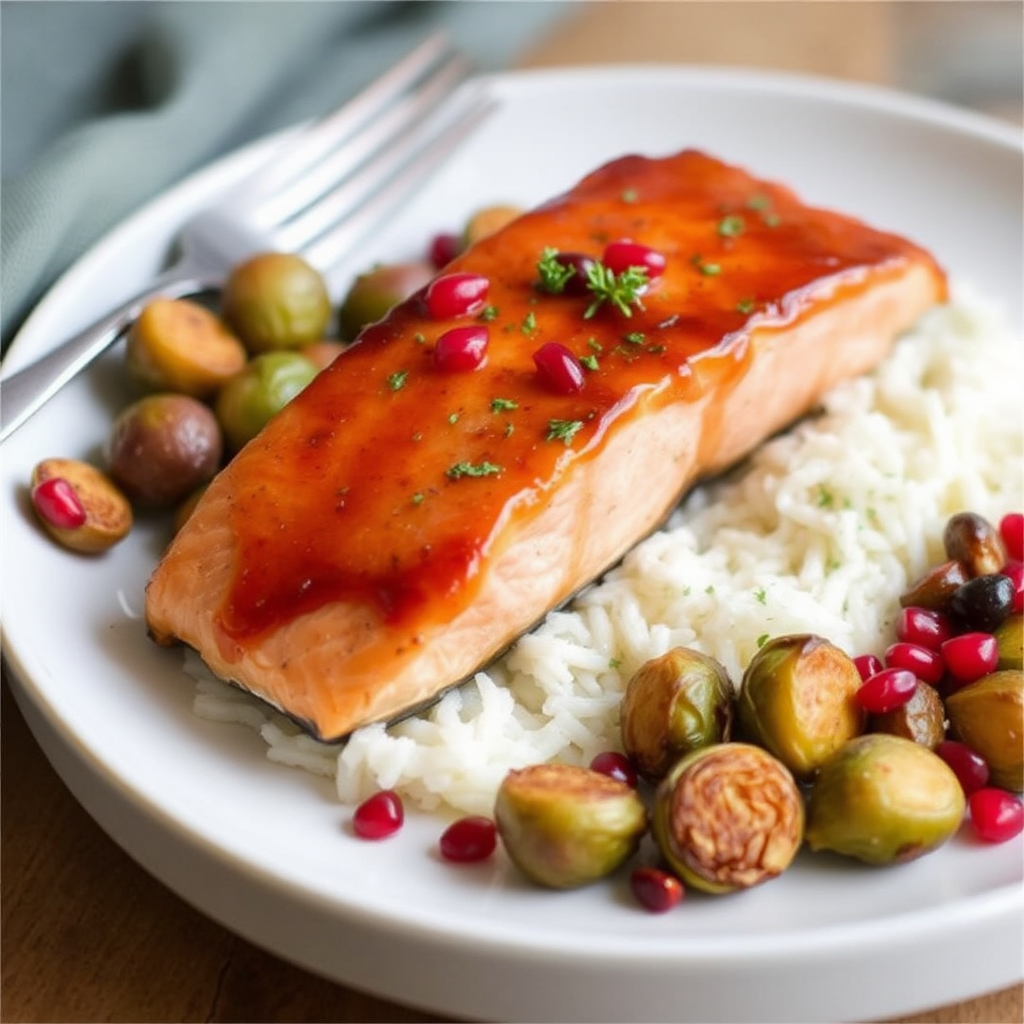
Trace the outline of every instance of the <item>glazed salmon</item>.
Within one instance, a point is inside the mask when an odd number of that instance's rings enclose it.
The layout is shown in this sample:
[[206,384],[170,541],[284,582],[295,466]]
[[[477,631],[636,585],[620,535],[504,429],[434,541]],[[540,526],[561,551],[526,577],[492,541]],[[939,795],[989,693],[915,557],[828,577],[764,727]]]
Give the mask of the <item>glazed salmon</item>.
[[[808,208],[789,190],[694,150],[662,158],[627,156],[598,169],[572,189],[474,245],[442,272],[480,275],[488,282],[484,308],[460,316],[430,315],[423,290],[367,330],[219,473],[151,576],[146,603],[147,628],[159,644],[191,644],[214,672],[278,707],[323,740],[341,738],[358,726],[415,708],[470,675],[656,528],[694,481],[731,465],[767,437],[812,409],[827,389],[878,364],[899,334],[946,294],[945,276],[930,254],[910,242],[831,211]],[[608,242],[627,238],[664,257],[664,267],[650,266],[627,297],[546,283],[537,266],[557,254],[585,253],[600,261]],[[474,369],[440,363],[438,338],[465,325],[486,328],[486,357]],[[534,354],[550,343],[564,347],[554,350],[556,373]]]

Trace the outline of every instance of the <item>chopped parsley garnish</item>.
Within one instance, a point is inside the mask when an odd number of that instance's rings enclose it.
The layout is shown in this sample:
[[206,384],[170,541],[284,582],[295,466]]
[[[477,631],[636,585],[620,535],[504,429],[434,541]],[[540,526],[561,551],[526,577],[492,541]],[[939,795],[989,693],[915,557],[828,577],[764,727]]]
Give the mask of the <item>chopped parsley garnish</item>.
[[771,199],[766,195],[758,193],[752,196],[748,199],[746,204],[748,208],[753,210],[762,211],[769,209],[771,205]]
[[639,197],[636,188],[625,188],[621,194],[622,201],[628,203],[633,203],[637,202]]
[[722,218],[718,225],[718,234],[724,238],[733,238],[737,237],[743,233],[746,226],[744,218],[740,215],[736,214],[732,214]]
[[646,348],[646,350],[648,353],[657,355],[662,354],[666,351],[666,345],[651,345]]
[[499,311],[497,307],[492,305],[488,305],[478,314],[478,319],[482,321],[493,321],[498,317]]
[[645,334],[642,332],[632,332],[624,335],[622,339],[631,344],[638,345],[642,345],[645,340]]
[[763,605],[766,604],[766,592],[764,588],[760,588],[753,593],[757,601]]
[[566,283],[575,273],[575,268],[562,263],[558,259],[558,250],[547,246],[543,251],[540,259],[537,264],[537,268],[542,287],[551,294],[561,294],[564,290]]
[[518,408],[518,403],[514,400],[497,397],[493,399],[490,404],[491,410],[496,413],[503,411],[511,411]]
[[505,438],[510,437],[514,431],[514,424],[511,420],[506,422],[504,433]]
[[418,492],[412,495],[411,502],[413,505],[417,505],[421,504],[424,500],[424,494]]
[[454,425],[458,421],[460,417],[460,413],[456,412],[448,414],[448,423]]
[[756,642],[758,649],[764,646],[764,644],[770,639],[770,634],[765,633],[758,636]]
[[537,325],[535,313],[531,309],[524,318],[521,327],[521,329],[524,334],[529,334],[536,330]]
[[414,336],[414,340],[417,344],[422,345],[426,343],[426,337],[421,332],[417,332]]
[[597,353],[603,352],[603,346],[595,337],[589,337],[587,341],[588,347]]
[[593,354],[590,354],[579,357],[579,362],[587,369],[591,371],[596,371],[599,367],[598,357]]
[[585,319],[591,318],[605,301],[610,302],[626,317],[632,316],[631,306],[635,305],[642,309],[641,295],[649,282],[647,268],[631,266],[617,275],[598,260],[587,268],[587,287],[595,297],[584,314]]
[[408,371],[402,370],[393,373],[388,376],[387,381],[389,388],[393,391],[399,391],[405,386],[408,376]]
[[736,305],[736,310],[743,314],[750,314],[755,310],[756,304],[754,300],[750,298],[742,298]]
[[692,264],[697,268],[700,273],[706,276],[715,276],[721,273],[721,268],[720,264],[711,262],[706,262],[699,254],[695,254],[691,259]]
[[546,436],[547,441],[561,440],[568,446],[577,433],[583,426],[583,422],[576,420],[567,420],[551,419],[548,425],[548,432]]
[[485,461],[477,464],[466,462],[459,462],[450,467],[446,474],[450,479],[455,480],[465,477],[484,477],[502,472],[500,466]]

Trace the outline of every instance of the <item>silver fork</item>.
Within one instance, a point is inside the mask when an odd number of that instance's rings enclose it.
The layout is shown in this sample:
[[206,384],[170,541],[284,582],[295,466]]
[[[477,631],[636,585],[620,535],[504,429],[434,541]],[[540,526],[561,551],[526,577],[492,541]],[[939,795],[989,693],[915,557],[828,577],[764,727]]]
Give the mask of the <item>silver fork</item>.
[[473,66],[440,35],[431,36],[342,107],[318,121],[285,137],[265,164],[233,189],[230,197],[193,217],[178,233],[176,261],[145,289],[26,368],[0,378],[0,440],[6,438],[118,339],[149,301],[158,296],[177,298],[219,288],[232,266],[258,251],[277,250],[299,253],[326,274],[376,226],[397,210],[487,114],[494,103],[468,84]]

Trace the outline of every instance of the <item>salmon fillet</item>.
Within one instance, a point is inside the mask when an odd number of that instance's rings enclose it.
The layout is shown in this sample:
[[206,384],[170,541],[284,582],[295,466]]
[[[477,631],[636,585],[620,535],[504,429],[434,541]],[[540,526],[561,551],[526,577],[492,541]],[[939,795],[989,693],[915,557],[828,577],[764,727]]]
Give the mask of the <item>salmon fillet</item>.
[[[694,481],[727,467],[810,409],[836,382],[869,371],[925,309],[947,297],[945,276],[930,254],[910,242],[831,211],[808,208],[789,190],[690,149],[665,158],[623,157],[593,172],[572,189],[472,246],[442,273],[471,272],[489,278],[488,308],[478,316],[438,320],[427,315],[422,291],[370,327],[221,471],[156,568],[147,587],[146,618],[150,635],[163,646],[182,641],[196,649],[212,671],[274,705],[321,739],[339,739],[362,724],[398,716],[469,676],[655,529]],[[538,286],[538,262],[545,248],[601,255],[607,241],[629,238],[665,255],[665,270],[626,312],[608,301],[591,310],[593,297],[549,293]],[[439,335],[468,323],[488,326],[489,344],[484,365],[466,372],[441,372],[432,354]],[[550,341],[584,358],[584,385],[571,395],[546,388],[532,354]]]

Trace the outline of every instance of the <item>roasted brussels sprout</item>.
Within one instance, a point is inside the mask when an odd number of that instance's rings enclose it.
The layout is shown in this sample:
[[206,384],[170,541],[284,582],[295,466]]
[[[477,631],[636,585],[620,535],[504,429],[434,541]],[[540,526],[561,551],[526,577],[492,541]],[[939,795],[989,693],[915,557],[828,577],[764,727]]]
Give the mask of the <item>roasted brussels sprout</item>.
[[499,787],[495,807],[495,822],[510,858],[529,879],[547,887],[563,889],[582,886],[609,874],[634,852],[647,828],[646,808],[635,790],[625,783],[586,768],[557,764],[541,764],[510,772]]
[[469,246],[494,233],[519,216],[523,213],[523,208],[513,205],[492,205],[477,210],[469,219],[466,225],[463,236],[464,246]]
[[222,293],[223,316],[251,353],[257,354],[280,349],[293,349],[318,341],[324,336],[331,314],[330,298],[321,275],[301,257],[289,253],[268,252],[259,254],[236,266],[229,275]]
[[316,376],[317,369],[310,361],[296,352],[273,352],[258,356],[251,360],[242,371],[225,384],[215,402],[216,414],[232,451],[237,451],[262,430],[263,426]]
[[161,299],[150,302],[131,326],[126,337],[126,364],[130,375],[139,386],[148,391],[171,391],[203,399],[213,396],[222,384],[242,369],[249,357],[242,342],[230,332],[218,316],[199,304],[186,299]]
[[892,710],[883,713],[870,715],[869,730],[873,732],[885,733],[904,737],[933,750],[945,737],[946,725],[943,701],[935,688],[919,680],[912,696],[907,702]]
[[865,722],[864,713],[854,697],[862,682],[853,660],[840,649],[822,638],[811,634],[797,634],[770,639],[757,653],[745,671],[737,704],[737,723],[740,737],[764,747],[780,759],[799,780],[807,780],[846,741],[862,732]]
[[109,473],[129,497],[143,504],[161,507],[175,504],[196,488],[210,479],[219,467],[223,449],[223,438],[215,416],[208,406],[193,398],[178,394],[157,394],[144,397],[123,410],[115,420],[107,447]]
[[1024,673],[1019,669],[1007,669],[994,672],[956,691],[945,700],[952,735],[978,753],[988,765],[991,783],[1018,792],[1024,790]]
[[725,669],[716,660],[694,650],[678,647],[657,658],[649,660],[636,672],[627,685],[621,707],[621,732],[624,749],[642,775],[651,780],[661,779],[681,755],[699,747],[730,739],[733,718],[734,689]]
[[657,788],[651,828],[664,859],[686,884],[716,895],[748,888],[776,877],[789,866],[803,841],[804,803],[798,786],[786,766],[763,749],[749,744],[732,742],[703,747],[681,758]]
[[409,297],[429,282],[435,273],[433,267],[425,261],[380,265],[356,277],[340,306],[339,321],[341,336],[347,340],[352,341],[365,326],[381,319],[397,304]]
[[32,471],[31,490],[33,506],[40,520],[51,536],[67,549],[92,555],[105,551],[124,538],[133,526],[133,514],[129,501],[106,475],[91,464],[72,459],[48,458],[37,464]]
[[965,512],[951,516],[945,527],[943,538],[947,558],[962,562],[970,577],[974,577],[998,573],[1005,563],[1007,557],[1004,543],[998,529],[980,514]]
[[969,579],[964,564],[956,560],[950,560],[932,568],[914,582],[906,592],[899,597],[901,607],[919,607],[935,611],[942,612],[946,610],[954,592]]
[[899,736],[873,733],[851,739],[822,767],[808,797],[806,837],[812,851],[829,850],[873,864],[886,864],[912,860],[937,848],[957,831],[965,812],[965,797],[959,781],[947,764],[927,747]]
[[1007,618],[995,632],[998,648],[998,659],[997,669],[1021,669],[1024,665],[1024,643],[1022,643],[1022,622],[1024,618],[1021,613],[1017,613]]

